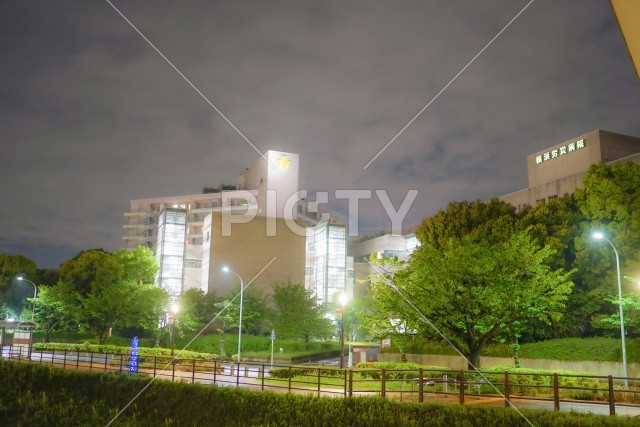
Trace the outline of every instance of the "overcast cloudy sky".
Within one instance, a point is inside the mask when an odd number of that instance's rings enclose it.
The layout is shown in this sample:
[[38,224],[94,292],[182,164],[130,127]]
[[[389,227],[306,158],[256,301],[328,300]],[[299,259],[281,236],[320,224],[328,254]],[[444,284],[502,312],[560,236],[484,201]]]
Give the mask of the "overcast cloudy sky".
[[[608,2],[599,0],[538,0],[533,2],[366,171],[363,167],[529,2],[510,0],[464,1],[135,1],[113,0],[113,4],[262,152],[272,148],[301,154],[301,187],[311,190],[385,189],[398,204],[410,188],[420,190],[405,223],[415,222],[456,200],[486,198],[526,187],[526,155],[598,128],[640,136],[640,87]],[[124,246],[122,224],[131,199],[198,193],[204,185],[234,183],[239,173],[257,159],[258,154],[106,1],[77,1],[5,1],[0,4],[0,152],[1,158],[0,253],[23,253],[43,267],[55,267],[81,250],[98,247],[113,251]],[[360,232],[391,226],[377,199],[360,205]],[[346,203],[332,203],[332,208],[345,213]]]

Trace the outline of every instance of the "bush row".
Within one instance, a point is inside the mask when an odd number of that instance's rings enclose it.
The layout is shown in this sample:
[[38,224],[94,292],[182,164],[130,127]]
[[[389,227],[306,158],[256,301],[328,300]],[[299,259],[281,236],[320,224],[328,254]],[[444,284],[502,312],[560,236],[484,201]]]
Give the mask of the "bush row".
[[[620,340],[616,338],[600,337],[593,337],[589,338],[569,338],[555,339],[531,343],[525,343],[520,346],[519,353],[519,358],[566,360],[609,361],[621,361],[621,347]],[[421,339],[417,339],[407,344],[406,353],[413,354],[453,355],[458,354],[450,346],[444,343]],[[493,343],[488,345],[483,350],[481,356],[513,358],[513,349],[505,344]],[[627,362],[640,362],[640,339],[634,338],[627,341]],[[384,353],[400,353],[399,349],[393,346],[380,350]]]
[[[80,344],[66,343],[33,343],[33,351],[65,351],[84,352],[114,354],[123,354],[127,355],[132,351],[130,347],[110,345],[103,345],[84,343]],[[138,347],[138,356],[142,358],[155,356],[162,357],[171,357],[171,349],[155,347]],[[197,352],[185,350],[177,353],[181,359],[193,359],[214,360],[219,358],[217,354]]]
[[5,385],[0,388],[0,425],[31,426],[66,425],[107,425],[122,409],[122,413],[111,426],[185,426],[208,425],[243,426],[281,426],[304,425],[309,427],[335,425],[364,426],[437,426],[448,425],[481,426],[549,426],[632,426],[638,423],[637,418],[598,416],[584,414],[521,410],[527,420],[510,408],[483,408],[474,406],[402,403],[374,397],[334,398],[252,391],[225,387],[213,387],[156,381],[146,377],[62,370],[35,364],[0,361],[0,377]]

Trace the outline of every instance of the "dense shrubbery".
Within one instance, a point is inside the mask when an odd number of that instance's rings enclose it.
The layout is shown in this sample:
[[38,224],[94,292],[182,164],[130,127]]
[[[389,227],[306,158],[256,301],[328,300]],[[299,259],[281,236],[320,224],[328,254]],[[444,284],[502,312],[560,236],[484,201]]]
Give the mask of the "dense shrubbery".
[[[593,338],[570,338],[558,339],[522,344],[519,350],[519,358],[566,360],[609,361],[621,361],[621,345],[619,339],[602,337]],[[452,355],[458,354],[451,347],[446,344],[432,341],[417,340],[409,342],[406,353],[415,354]],[[481,356],[513,358],[513,351],[507,344],[489,344],[484,349]],[[640,362],[640,339],[627,339],[627,362]],[[386,353],[399,353],[398,349],[392,346],[381,350]]]
[[[65,351],[84,352],[114,354],[129,354],[131,348],[122,346],[93,344],[51,343],[33,343],[33,351]],[[155,356],[162,357],[170,357],[171,350],[164,348],[138,347],[138,356],[142,358]],[[185,350],[177,353],[181,359],[196,359],[211,360],[218,359],[218,355],[211,353],[204,353]]]
[[[253,425],[274,426],[304,425],[309,426],[345,425],[354,426],[439,426],[448,425],[483,426],[525,426],[530,424],[515,411],[507,408],[484,408],[473,406],[399,403],[377,397],[335,398],[318,398],[307,395],[283,394],[155,381],[123,413],[112,425],[119,426],[208,425],[243,426]],[[150,379],[145,377],[60,370],[40,365],[0,361],[0,377],[5,385],[0,388],[0,425],[24,426],[29,425],[105,425],[149,383]],[[630,417],[612,417],[581,414],[522,410],[524,414],[534,426],[590,426],[637,425],[638,420]]]
[[[316,375],[318,374],[318,367],[292,367],[290,368],[275,368],[270,370],[269,373],[270,377],[275,378],[293,378],[297,376]],[[320,368],[320,376],[331,377],[344,378],[344,369],[328,368]]]
[[381,379],[381,370],[385,369],[385,378],[390,380],[401,379],[414,379],[420,377],[420,368],[424,369],[422,370],[423,379],[435,376],[440,376],[449,368],[438,366],[422,366],[414,363],[406,362],[361,362],[356,365],[359,375],[364,378],[369,378],[377,380]]

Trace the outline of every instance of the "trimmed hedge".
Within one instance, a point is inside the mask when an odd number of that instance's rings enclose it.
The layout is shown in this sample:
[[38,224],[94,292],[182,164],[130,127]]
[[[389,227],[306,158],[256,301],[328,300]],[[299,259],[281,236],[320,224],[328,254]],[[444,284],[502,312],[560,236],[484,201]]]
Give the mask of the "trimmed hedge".
[[[569,338],[555,339],[531,343],[521,344],[519,351],[519,358],[564,360],[571,361],[579,360],[594,361],[611,361],[616,362],[621,360],[621,343],[619,338],[594,337],[590,338]],[[406,353],[411,354],[454,355],[458,354],[451,347],[444,343],[420,339],[416,339],[407,345]],[[513,358],[513,351],[508,345],[496,343],[486,345],[480,356]],[[627,359],[629,363],[640,362],[640,338],[631,338],[626,341],[627,349]],[[399,353],[398,349],[393,346],[381,349],[382,353]]]
[[[122,354],[129,355],[131,348],[122,346],[90,344],[86,343],[79,344],[67,343],[34,343],[32,347],[34,351],[64,351],[85,352],[111,354]],[[171,357],[171,349],[155,347],[138,347],[138,356],[143,358],[156,356],[161,357]],[[197,352],[186,350],[179,352],[174,352],[182,359],[191,359],[214,360],[219,359],[218,354]]]
[[[25,426],[74,425],[105,425],[139,393],[139,398],[133,401],[112,425],[117,426],[188,426],[211,425],[238,426],[283,426],[304,425],[309,427],[335,425],[363,426],[438,426],[449,425],[472,426],[529,426],[528,422],[515,411],[507,408],[483,408],[475,406],[400,403],[376,397],[333,398],[251,391],[242,389],[213,387],[156,381],[149,385],[151,379],[146,377],[62,370],[35,364],[0,361],[0,376],[4,385],[0,389],[0,425]],[[536,426],[630,426],[638,424],[638,418],[599,416],[581,414],[523,410],[524,415]]]

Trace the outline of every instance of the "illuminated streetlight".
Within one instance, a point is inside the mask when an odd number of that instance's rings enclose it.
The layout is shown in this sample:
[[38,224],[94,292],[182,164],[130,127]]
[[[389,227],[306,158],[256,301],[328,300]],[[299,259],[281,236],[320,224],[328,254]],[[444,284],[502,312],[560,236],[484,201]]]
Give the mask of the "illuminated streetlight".
[[171,343],[171,356],[175,355],[174,354],[174,346],[175,330],[176,316],[179,310],[179,306],[177,303],[173,303],[170,307],[169,324],[170,322],[171,329],[171,333],[170,337]]
[[22,277],[23,276],[18,276],[16,280],[23,281],[30,283],[34,288],[34,292],[33,301],[32,312],[31,321],[34,322],[34,316],[36,303],[37,293],[37,286],[31,281]]
[[244,285],[243,280],[240,275],[231,270],[226,266],[222,267],[223,272],[234,274],[240,281],[240,296],[239,315],[239,319],[238,342],[237,358],[238,366],[238,376],[239,374],[240,365],[241,359],[241,343],[242,323],[243,301],[243,291]]
[[628,376],[626,354],[625,333],[623,312],[622,299],[621,279],[620,268],[619,256],[616,248],[613,244],[602,232],[597,231],[592,233],[592,237],[597,240],[604,240],[608,242],[612,248],[614,252],[616,260],[619,307],[621,331],[622,356],[623,362],[623,368],[625,379],[625,386],[628,387]]

